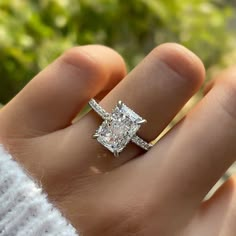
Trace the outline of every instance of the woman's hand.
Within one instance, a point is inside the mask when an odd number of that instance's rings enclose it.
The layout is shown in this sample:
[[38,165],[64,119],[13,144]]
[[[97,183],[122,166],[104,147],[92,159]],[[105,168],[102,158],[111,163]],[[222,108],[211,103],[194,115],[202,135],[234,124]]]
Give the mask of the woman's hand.
[[123,235],[150,236],[158,235],[163,236],[234,236],[236,232],[236,180],[232,176],[211,199],[202,203],[205,196],[214,184],[234,161],[236,152],[236,69],[229,70],[220,75],[207,94],[192,111],[148,152],[144,152],[132,143],[116,158],[91,137],[102,121],[93,110],[77,122],[70,124],[76,115],[93,96],[101,100],[101,105],[110,112],[119,99],[147,120],[138,133],[144,139],[150,141],[159,135],[181,108],[201,86],[204,78],[204,69],[200,60],[184,47],[174,44],[164,44],[155,49],[130,73],[126,75],[125,65],[121,57],[111,49],[100,46],[85,46],[74,48],[68,51],[40,73],[8,104],[0,112],[0,140],[14,157],[35,178],[40,182],[50,198],[81,233],[86,236],[119,236]]

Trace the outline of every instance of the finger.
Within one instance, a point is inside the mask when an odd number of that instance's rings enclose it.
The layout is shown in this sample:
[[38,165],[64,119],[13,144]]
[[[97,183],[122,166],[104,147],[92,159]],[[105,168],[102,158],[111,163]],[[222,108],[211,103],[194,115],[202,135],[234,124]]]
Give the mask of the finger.
[[221,235],[231,236],[235,235],[236,229],[235,221],[236,219],[236,176],[232,176],[222,185],[210,199],[204,202],[199,210],[198,214],[200,220],[199,222],[202,232],[209,232],[208,236],[209,235],[219,235],[219,231]]
[[204,90],[204,95],[205,95],[214,87],[215,83],[219,80],[223,80],[228,77],[231,76],[231,77],[236,73],[235,71],[235,67],[231,67],[223,71],[217,75],[205,85]]
[[106,92],[114,87],[125,75],[125,66],[122,58],[114,51],[106,47],[96,45],[73,48],[67,51],[32,80],[1,112],[1,126],[5,128],[5,132],[9,134],[13,130],[15,134],[34,133],[49,132],[57,130],[69,125],[71,121],[75,116],[88,101],[92,97],[97,96],[98,94]]
[[158,47],[151,52],[138,67],[127,76],[127,80],[122,83],[112,92],[111,96],[107,96],[100,104],[105,107],[110,111],[116,105],[118,100],[121,100],[129,106],[148,121],[141,129],[139,133],[143,138],[150,141],[156,138],[170,122],[176,114],[200,87],[204,78],[204,68],[201,62],[192,52],[180,45],[168,43],[170,44],[164,44]]
[[[101,101],[101,104],[109,113],[116,104],[118,100],[121,100],[148,121],[141,129],[139,134],[142,138],[150,141],[158,135],[166,126],[179,110],[197,90],[202,82],[204,75],[204,70],[202,65],[198,58],[182,46],[174,44],[166,44],[157,48],[139,65],[114,89]],[[114,159],[113,154],[105,149],[96,140],[90,139],[102,121],[92,110],[91,112],[76,124],[56,138],[65,140],[64,144],[70,148],[67,148],[74,158],[74,167],[80,163],[80,167],[96,166],[99,170],[104,171],[114,168],[114,166],[119,165],[141,153],[142,149],[134,145],[130,144],[124,149],[119,158]]]
[[[171,131],[147,154],[147,158],[140,161],[140,166],[146,174],[144,184],[152,179],[155,186],[148,186],[151,188],[156,188],[158,198],[165,200],[169,210],[169,214],[179,214],[180,211],[183,216],[189,217],[200,204],[207,193],[228,168],[235,160],[236,148],[235,144],[236,136],[235,108],[236,100],[236,86],[234,73],[230,73],[224,80],[219,80],[216,84],[199,104]],[[159,188],[164,179],[165,183],[160,193]],[[162,156],[161,162],[157,157]]]

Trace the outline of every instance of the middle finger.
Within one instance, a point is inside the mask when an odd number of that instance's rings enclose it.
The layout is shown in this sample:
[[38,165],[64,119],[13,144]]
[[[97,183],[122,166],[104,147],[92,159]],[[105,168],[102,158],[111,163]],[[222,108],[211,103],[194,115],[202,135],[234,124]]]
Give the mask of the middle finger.
[[[158,211],[165,210],[166,220],[171,215],[179,216],[181,212],[181,217],[176,217],[177,220],[185,220],[194,214],[204,198],[209,191],[235,160],[236,148],[235,142],[236,138],[235,106],[236,102],[236,86],[235,79],[236,69],[234,68],[220,75],[224,78],[217,80],[213,87],[192,111],[175,127],[157,143],[155,147],[147,153],[146,157],[137,161],[135,165],[131,165],[127,172],[135,174],[135,181],[142,183],[142,187],[148,191],[146,187],[155,191],[153,204],[162,203],[165,209],[158,208]],[[155,158],[160,155],[162,158]],[[145,173],[145,178],[142,174]]]

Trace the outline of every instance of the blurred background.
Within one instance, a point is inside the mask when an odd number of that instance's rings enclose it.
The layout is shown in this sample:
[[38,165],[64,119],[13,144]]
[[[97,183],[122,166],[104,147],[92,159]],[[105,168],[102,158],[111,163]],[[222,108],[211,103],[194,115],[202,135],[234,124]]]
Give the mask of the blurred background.
[[[121,53],[127,62],[130,70],[155,46],[168,41],[181,43],[197,54],[203,60],[209,75],[221,68],[236,62],[236,51],[235,28],[236,24],[235,9],[236,1],[222,0],[174,0],[170,1],[162,0],[45,0],[38,1],[29,0],[0,0],[0,103],[5,104],[36,74],[65,50],[76,45],[89,44],[95,43],[108,45]],[[201,97],[200,92],[195,98]]]

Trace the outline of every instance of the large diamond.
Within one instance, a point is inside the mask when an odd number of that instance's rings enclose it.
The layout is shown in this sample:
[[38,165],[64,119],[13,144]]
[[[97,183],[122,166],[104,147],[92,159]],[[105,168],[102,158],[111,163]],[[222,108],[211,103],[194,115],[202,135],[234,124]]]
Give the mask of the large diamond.
[[123,150],[140,127],[140,126],[139,122],[143,120],[142,117],[141,117],[121,102],[118,103],[118,104],[113,110],[108,119],[103,121],[103,122],[96,132],[96,136],[98,141],[109,150],[115,154],[116,155],[117,155]]

